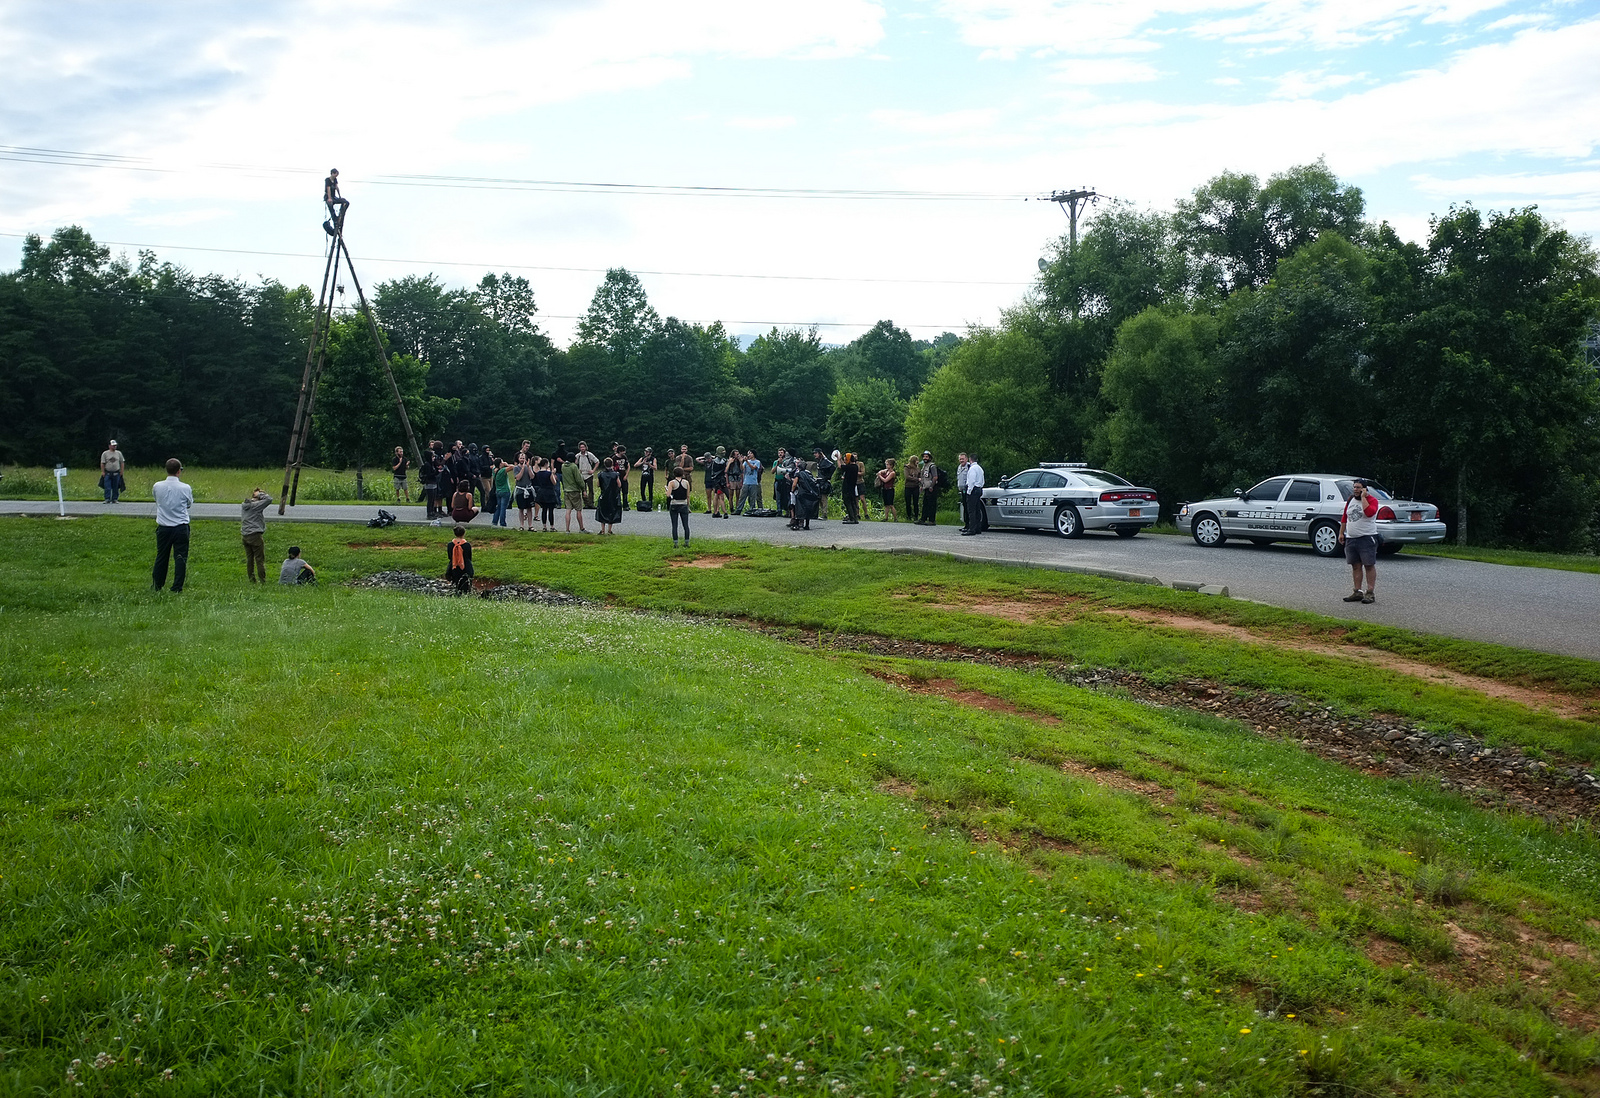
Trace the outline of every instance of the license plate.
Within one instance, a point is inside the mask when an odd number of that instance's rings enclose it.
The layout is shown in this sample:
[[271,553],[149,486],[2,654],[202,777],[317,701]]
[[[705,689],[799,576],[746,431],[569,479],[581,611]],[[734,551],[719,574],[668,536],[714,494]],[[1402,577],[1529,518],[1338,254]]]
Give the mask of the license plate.
[[1410,521],[1415,522],[1419,522],[1423,520],[1423,512],[1419,511],[1412,511],[1410,514]]
[[1128,517],[1142,517],[1142,509],[1138,508],[1132,508],[1127,511]]

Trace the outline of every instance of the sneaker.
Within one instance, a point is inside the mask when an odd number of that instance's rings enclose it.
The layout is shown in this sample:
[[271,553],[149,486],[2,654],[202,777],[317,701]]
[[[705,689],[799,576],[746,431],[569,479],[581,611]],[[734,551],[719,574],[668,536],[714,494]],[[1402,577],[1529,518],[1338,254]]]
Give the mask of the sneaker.
[[1362,604],[1375,604],[1375,592],[1368,590],[1361,599]]
[[1343,598],[1342,601],[1348,603],[1354,603],[1363,601],[1363,593],[1358,589],[1350,595]]

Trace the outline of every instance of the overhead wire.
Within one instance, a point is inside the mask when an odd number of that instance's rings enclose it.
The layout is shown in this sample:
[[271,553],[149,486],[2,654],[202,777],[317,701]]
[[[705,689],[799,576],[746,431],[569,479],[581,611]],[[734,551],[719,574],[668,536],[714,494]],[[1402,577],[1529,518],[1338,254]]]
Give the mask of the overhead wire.
[[[1043,199],[1047,196],[1029,192],[997,192],[942,190],[793,187],[758,187],[723,185],[649,183],[412,173],[397,173],[345,178],[342,182],[372,185],[483,190],[527,190],[549,192],[630,194],[662,196],[872,201],[924,201],[1011,202]],[[166,166],[152,158],[0,144],[0,160],[23,163],[150,172],[172,174],[196,170],[303,175],[320,175],[319,169],[221,163],[202,163],[186,167]]]
[[[767,274],[724,272],[654,270],[628,268],[631,273],[650,276],[895,284],[924,285],[971,285],[1016,287],[1031,285],[1023,281],[997,280],[889,278],[885,277]],[[364,257],[362,261],[410,265],[468,267],[497,270],[524,270],[573,273],[603,274],[610,268],[502,263],[395,257]],[[323,258],[321,254],[188,245],[176,245],[107,240],[100,240],[101,244],[144,249],[192,251],[288,258]],[[28,234],[0,232],[0,237],[23,238]]]

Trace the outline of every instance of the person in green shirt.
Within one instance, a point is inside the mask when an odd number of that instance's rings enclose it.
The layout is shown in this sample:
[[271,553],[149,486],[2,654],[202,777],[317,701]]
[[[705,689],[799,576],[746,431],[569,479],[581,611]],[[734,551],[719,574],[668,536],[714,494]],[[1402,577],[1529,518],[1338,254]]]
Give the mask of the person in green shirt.
[[509,464],[504,459],[497,461],[492,479],[495,501],[492,525],[507,526],[507,514],[511,498],[511,473]]
[[577,515],[579,532],[587,532],[583,522],[584,484],[582,473],[577,462],[568,460],[562,464],[560,472],[563,500],[566,510],[565,523],[567,533],[571,532],[573,514]]

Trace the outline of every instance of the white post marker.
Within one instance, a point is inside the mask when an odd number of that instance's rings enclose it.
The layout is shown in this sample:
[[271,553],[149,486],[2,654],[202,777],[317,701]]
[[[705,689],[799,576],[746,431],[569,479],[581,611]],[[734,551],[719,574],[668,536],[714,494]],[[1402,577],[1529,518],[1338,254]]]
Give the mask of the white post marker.
[[60,512],[57,518],[62,519],[67,518],[64,506],[64,497],[63,482],[68,473],[67,467],[62,464],[57,464],[54,469],[54,474],[58,490],[58,501]]

